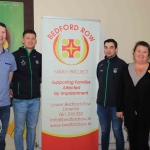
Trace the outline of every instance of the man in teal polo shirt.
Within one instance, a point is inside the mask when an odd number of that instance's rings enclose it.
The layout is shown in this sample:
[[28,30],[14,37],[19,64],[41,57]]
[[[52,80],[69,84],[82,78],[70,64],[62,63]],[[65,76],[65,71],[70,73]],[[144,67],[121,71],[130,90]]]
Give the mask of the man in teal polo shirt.
[[5,148],[5,137],[9,121],[10,111],[10,93],[9,91],[10,87],[10,83],[12,79],[13,75],[13,73],[16,69],[16,63],[13,55],[3,48],[4,43],[6,39],[6,25],[0,22],[0,115],[1,127],[0,134],[0,150],[4,150]]

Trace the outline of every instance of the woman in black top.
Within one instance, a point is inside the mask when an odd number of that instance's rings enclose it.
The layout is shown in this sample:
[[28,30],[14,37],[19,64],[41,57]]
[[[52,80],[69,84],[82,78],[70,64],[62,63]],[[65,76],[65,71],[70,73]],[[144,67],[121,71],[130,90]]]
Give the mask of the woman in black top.
[[117,100],[117,114],[116,112],[117,117],[122,118],[124,117],[125,126],[127,127],[128,131],[129,138],[130,150],[149,150],[148,141],[150,125],[150,66],[148,60],[149,60],[150,52],[150,48],[149,44],[143,41],[139,41],[141,42],[137,42],[133,50],[134,62],[125,66],[122,70],[119,85]]

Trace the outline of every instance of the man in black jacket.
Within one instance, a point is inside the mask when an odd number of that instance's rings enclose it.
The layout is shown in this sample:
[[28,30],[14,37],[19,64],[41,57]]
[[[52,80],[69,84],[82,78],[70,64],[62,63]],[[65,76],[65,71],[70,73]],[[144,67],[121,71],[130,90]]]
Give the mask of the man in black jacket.
[[27,149],[30,150],[34,150],[34,146],[36,134],[36,127],[38,119],[40,107],[40,89],[41,77],[41,73],[42,55],[34,49],[35,46],[37,41],[36,40],[36,35],[35,31],[31,30],[26,30],[25,32],[24,30],[22,42],[24,46],[19,48],[19,50],[15,51],[13,54],[15,58],[17,65],[17,69],[14,73],[14,76],[12,82],[13,100],[13,104],[15,123],[15,128],[14,137],[16,150],[24,150],[23,145],[23,137],[24,125],[26,121],[27,135],[26,139],[27,143]]
[[117,57],[118,48],[117,47],[117,42],[113,39],[109,39],[105,41],[104,40],[104,45],[105,59],[99,62],[97,66],[97,78],[99,83],[99,87],[97,97],[97,115],[98,113],[101,129],[101,138],[102,150],[108,150],[109,148],[109,138],[111,126],[111,121],[112,123],[112,127],[116,141],[116,149],[119,150],[124,150],[124,141],[122,129],[122,119],[119,119],[116,115],[116,99],[118,84],[121,68],[126,64],[124,61]]

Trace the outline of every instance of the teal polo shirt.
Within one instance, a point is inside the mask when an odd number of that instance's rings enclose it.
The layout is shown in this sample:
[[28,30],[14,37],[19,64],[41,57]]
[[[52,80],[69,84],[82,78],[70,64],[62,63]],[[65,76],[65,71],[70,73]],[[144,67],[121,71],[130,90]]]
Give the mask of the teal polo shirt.
[[10,87],[9,76],[10,72],[14,72],[17,69],[15,59],[13,55],[6,50],[4,48],[3,50],[0,54],[0,107],[5,106],[11,105],[10,104]]

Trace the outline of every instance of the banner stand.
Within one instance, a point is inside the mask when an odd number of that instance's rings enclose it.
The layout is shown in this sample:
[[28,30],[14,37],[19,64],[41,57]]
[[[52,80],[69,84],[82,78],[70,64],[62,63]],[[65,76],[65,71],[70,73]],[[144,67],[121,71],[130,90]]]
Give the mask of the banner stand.
[[96,101],[98,85],[96,77],[96,68],[99,61],[100,37],[100,21],[96,20],[77,19],[71,18],[64,18],[43,16],[42,21],[42,150],[58,150],[62,149],[67,150],[98,150],[98,129],[99,125],[96,110]]

